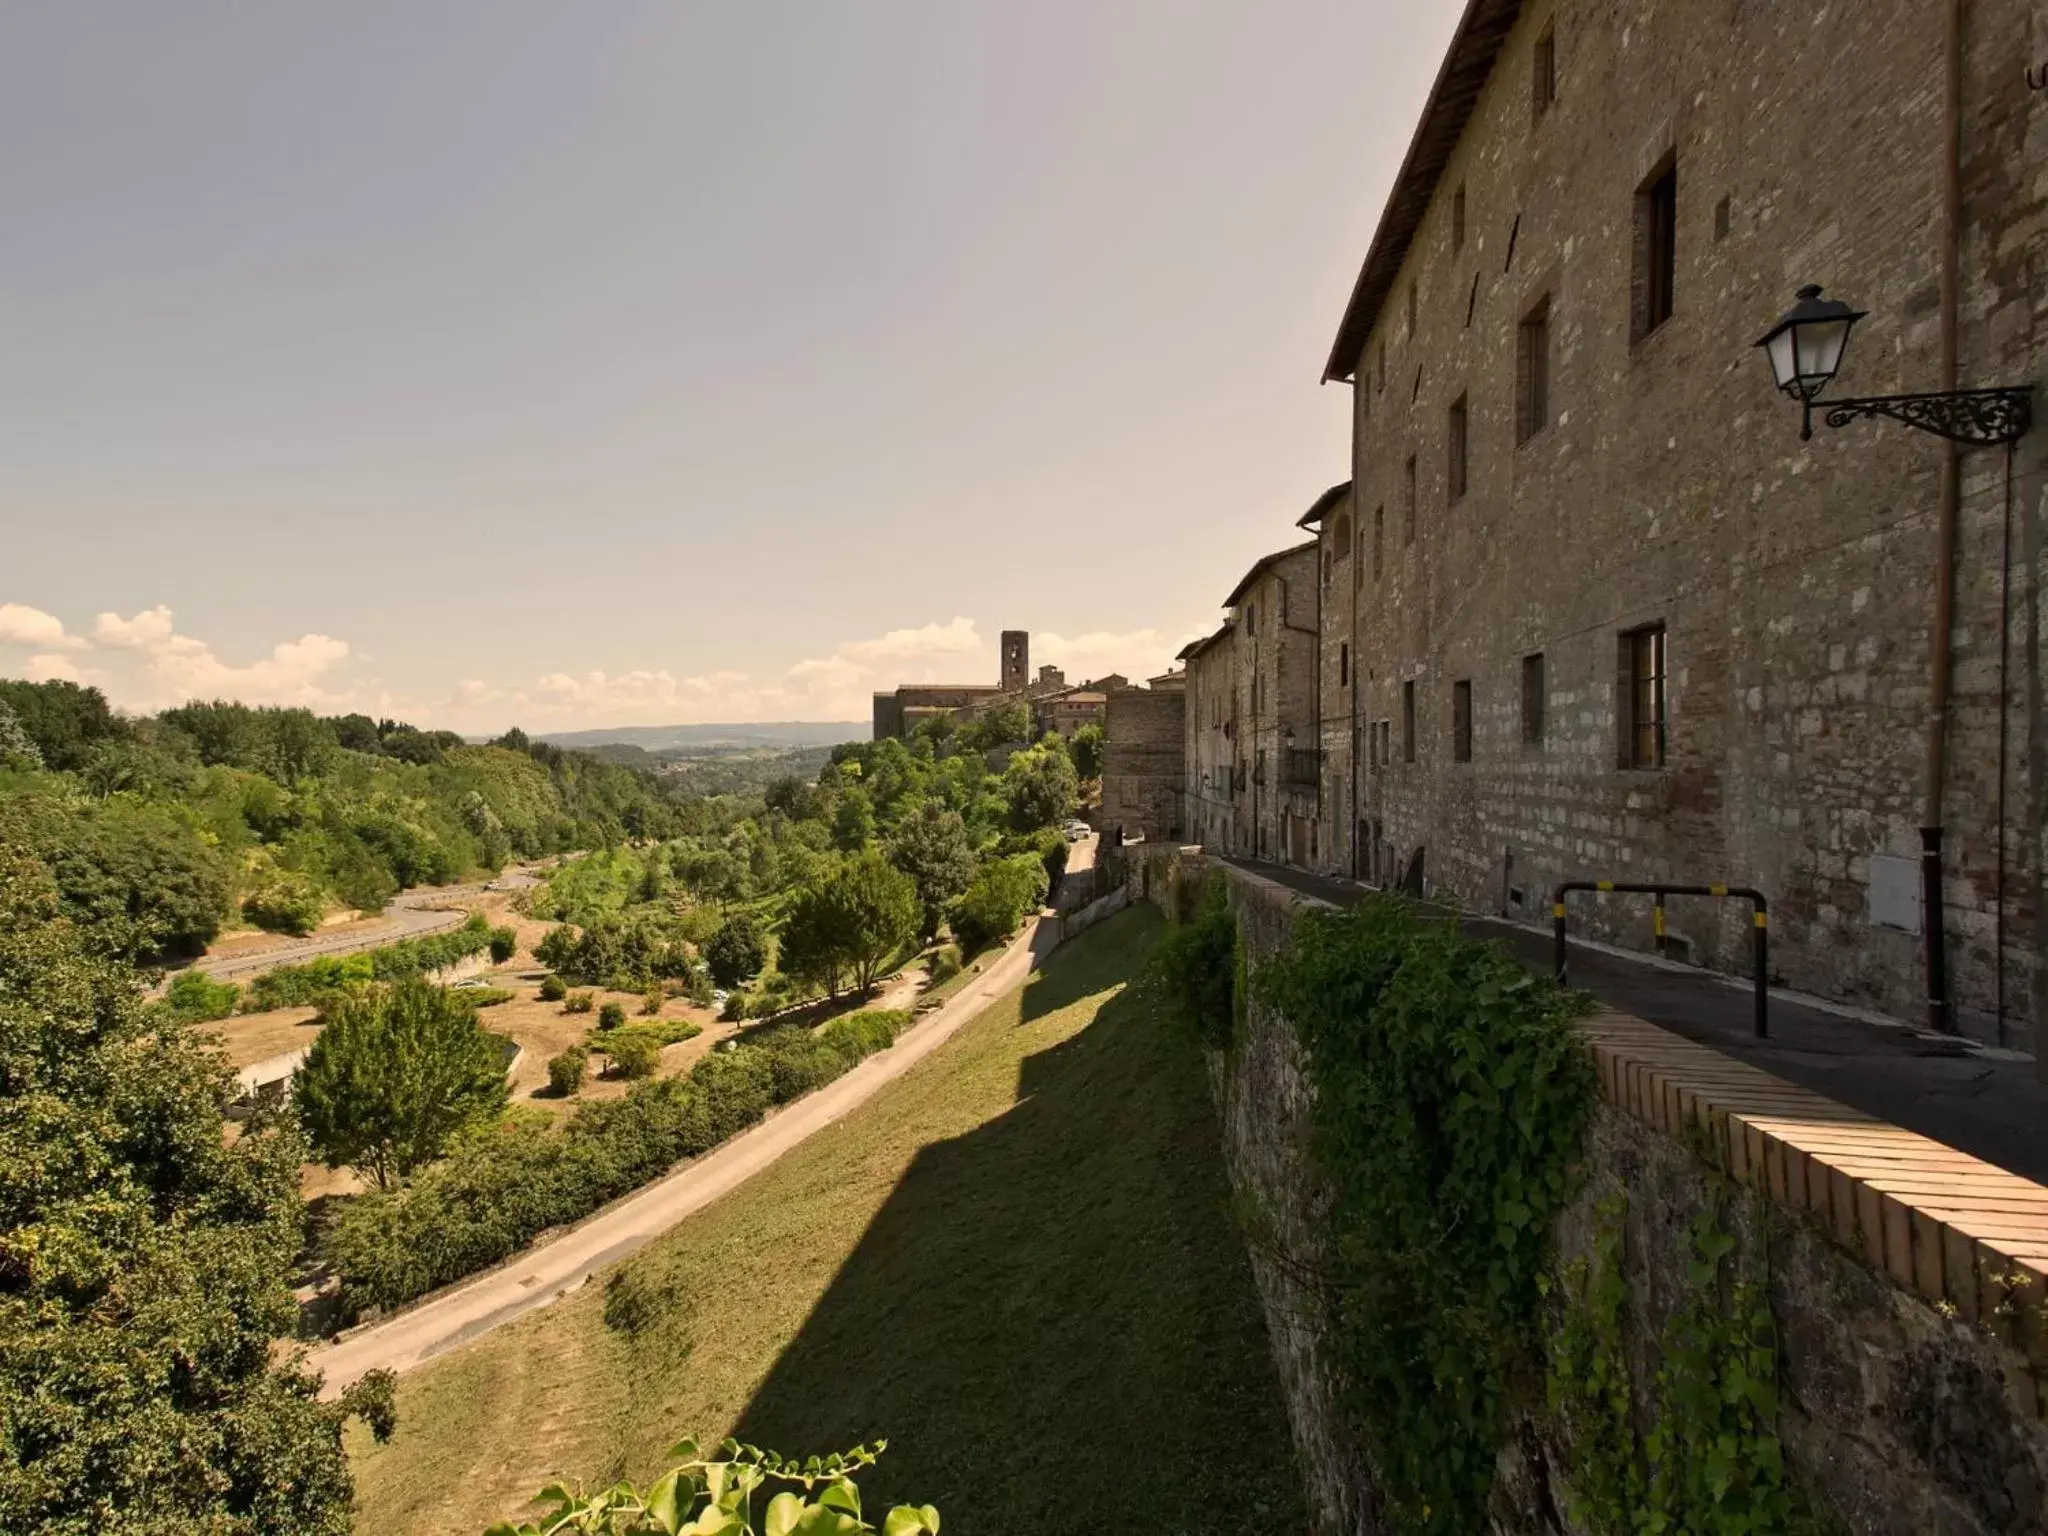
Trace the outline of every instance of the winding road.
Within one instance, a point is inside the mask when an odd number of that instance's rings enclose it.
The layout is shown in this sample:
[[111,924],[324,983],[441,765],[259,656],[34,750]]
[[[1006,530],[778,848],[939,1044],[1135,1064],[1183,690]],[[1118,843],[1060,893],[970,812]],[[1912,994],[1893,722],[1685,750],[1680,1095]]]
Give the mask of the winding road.
[[856,1107],[936,1050],[993,1001],[1020,984],[1058,939],[1058,922],[1033,920],[1000,956],[950,1000],[906,1030],[893,1046],[864,1060],[843,1077],[772,1113],[758,1125],[574,1226],[552,1241],[519,1253],[501,1266],[433,1295],[406,1311],[364,1326],[311,1353],[308,1364],[325,1375],[321,1395],[329,1400],[371,1369],[404,1371],[571,1293],[603,1268],[625,1258]]

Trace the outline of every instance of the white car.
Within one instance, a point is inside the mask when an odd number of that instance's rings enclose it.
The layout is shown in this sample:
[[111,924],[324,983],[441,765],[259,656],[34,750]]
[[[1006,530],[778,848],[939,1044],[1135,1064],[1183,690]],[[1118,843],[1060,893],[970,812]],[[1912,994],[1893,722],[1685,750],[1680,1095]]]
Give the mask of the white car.
[[1081,841],[1093,835],[1093,829],[1083,822],[1075,821],[1069,823],[1065,830],[1068,841]]

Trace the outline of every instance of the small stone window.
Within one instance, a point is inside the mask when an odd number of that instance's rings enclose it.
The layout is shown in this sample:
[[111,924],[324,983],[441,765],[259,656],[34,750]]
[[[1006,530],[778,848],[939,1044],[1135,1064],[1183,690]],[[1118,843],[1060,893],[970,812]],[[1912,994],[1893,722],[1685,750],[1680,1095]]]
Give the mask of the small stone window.
[[1417,283],[1411,280],[1407,290],[1407,335],[1411,339],[1416,335],[1418,310]]
[[1634,275],[1632,285],[1632,338],[1640,342],[1672,317],[1675,306],[1677,183],[1675,159],[1669,157],[1642,185],[1636,194]]
[[1545,718],[1545,657],[1540,653],[1524,656],[1521,667],[1521,737],[1525,744],[1539,744],[1543,741]]
[[1349,687],[1349,679],[1348,642],[1340,642],[1339,664],[1339,687]]
[[1447,427],[1447,499],[1450,504],[1455,504],[1465,497],[1468,485],[1468,444],[1469,410],[1466,396],[1461,394],[1449,408]]
[[1517,442],[1526,442],[1549,424],[1550,326],[1550,301],[1546,295],[1530,310],[1518,327],[1516,372]]
[[1666,763],[1667,658],[1665,625],[1656,623],[1622,633],[1618,638],[1617,679],[1618,766],[1627,769],[1661,769]]
[[1555,27],[1553,23],[1546,26],[1535,42],[1532,52],[1532,120],[1540,122],[1557,100],[1556,45]]
[[1416,734],[1415,681],[1409,680],[1402,684],[1402,697],[1403,761],[1413,763],[1416,759]]
[[1375,508],[1373,530],[1372,561],[1372,572],[1375,582],[1380,580],[1383,572],[1384,558],[1384,505]]
[[1417,459],[1412,455],[1406,460],[1405,469],[1404,544],[1413,545],[1416,534],[1417,512]]
[[1452,713],[1452,735],[1453,761],[1460,763],[1472,762],[1472,686],[1470,680],[1459,680],[1453,684]]
[[1339,561],[1348,560],[1352,553],[1352,523],[1350,511],[1339,512],[1334,524],[1333,543],[1334,558]]
[[1467,201],[1465,184],[1461,183],[1454,190],[1451,208],[1451,247],[1454,256],[1460,253],[1465,242]]

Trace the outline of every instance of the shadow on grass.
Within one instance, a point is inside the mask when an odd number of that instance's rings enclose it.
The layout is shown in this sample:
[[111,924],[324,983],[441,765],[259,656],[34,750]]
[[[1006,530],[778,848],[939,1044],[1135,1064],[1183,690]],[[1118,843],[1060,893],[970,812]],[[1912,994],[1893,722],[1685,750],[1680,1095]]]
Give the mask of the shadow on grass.
[[1086,1028],[1022,1061],[1017,1103],[976,1131],[921,1151],[743,1415],[738,1438],[802,1455],[888,1438],[888,1454],[862,1481],[871,1514],[901,1500],[938,1504],[949,1536],[1005,1536],[1022,1531],[1209,1532],[1304,1528],[1295,1467],[1262,1319],[1228,1201],[1214,1120],[1197,1052],[1172,1033],[1146,984],[1118,987],[1149,955],[1157,917],[1136,913],[1098,928],[1054,958],[1025,994],[1022,1027],[1089,998],[1105,998]]

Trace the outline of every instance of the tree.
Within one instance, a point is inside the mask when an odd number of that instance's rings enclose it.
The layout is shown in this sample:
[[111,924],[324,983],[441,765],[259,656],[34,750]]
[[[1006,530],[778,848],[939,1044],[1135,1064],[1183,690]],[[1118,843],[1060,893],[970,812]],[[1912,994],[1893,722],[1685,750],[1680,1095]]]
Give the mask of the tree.
[[95,741],[120,734],[122,726],[99,689],[61,680],[38,683],[16,680],[0,680],[0,704],[11,710],[48,769],[61,772],[83,766]]
[[858,853],[874,839],[876,821],[870,796],[864,788],[855,784],[841,793],[834,815],[833,829],[835,845],[844,853]]
[[229,865],[188,821],[166,808],[119,798],[103,804],[68,803],[50,796],[24,795],[0,803],[0,843],[12,843],[36,855],[54,879],[68,916],[106,931],[127,957],[197,954],[218,931],[229,901]]
[[979,715],[959,731],[958,738],[962,747],[970,751],[988,751],[1008,745],[1024,743],[1030,741],[1032,722],[1030,709],[1022,699],[1012,699]]
[[927,937],[935,933],[947,905],[966,890],[975,873],[976,856],[964,819],[935,799],[922,802],[915,813],[900,822],[888,842],[889,859],[913,880],[922,911],[921,933]]
[[1104,752],[1104,730],[1100,723],[1090,722],[1075,732],[1070,745],[1071,756],[1078,776],[1083,781],[1100,779]]
[[955,933],[968,949],[977,949],[1015,931],[1027,910],[1043,901],[1049,884],[1041,859],[1029,853],[988,861],[954,908],[952,920]]
[[728,916],[707,942],[703,954],[712,978],[720,987],[729,989],[739,986],[761,971],[766,962],[765,937],[758,921],[751,913],[739,912]]
[[339,1438],[344,1416],[360,1412],[383,1439],[390,1431],[390,1376],[378,1372],[331,1407],[316,1402],[317,1380],[275,1348],[297,1321],[287,1282],[303,1234],[297,1175],[304,1149],[292,1127],[259,1115],[229,1145],[221,1117],[234,1077],[215,1048],[161,1011],[145,1009],[135,980],[64,917],[49,875],[21,853],[0,850],[0,1170],[0,1357],[0,1530],[74,1536],[114,1529],[145,1536],[194,1531],[342,1536],[351,1528],[352,1489]]
[[480,1027],[475,1010],[459,995],[414,977],[339,998],[328,1010],[328,1021],[294,1078],[294,1102],[313,1149],[329,1167],[353,1166],[385,1189],[441,1154],[457,1132],[504,1109],[508,1094],[499,1042]]
[[1027,832],[1058,826],[1072,816],[1078,798],[1078,779],[1073,765],[1065,753],[1043,745],[1013,755],[1003,775],[1008,818],[1014,831]]
[[915,932],[919,914],[915,883],[878,853],[871,851],[840,861],[819,879],[800,889],[791,907],[782,942],[783,969],[824,986],[835,997],[842,979],[849,977],[861,992],[869,990],[882,963]]
[[22,724],[18,716],[4,698],[0,698],[0,768],[21,771],[41,770],[45,765],[40,749]]

